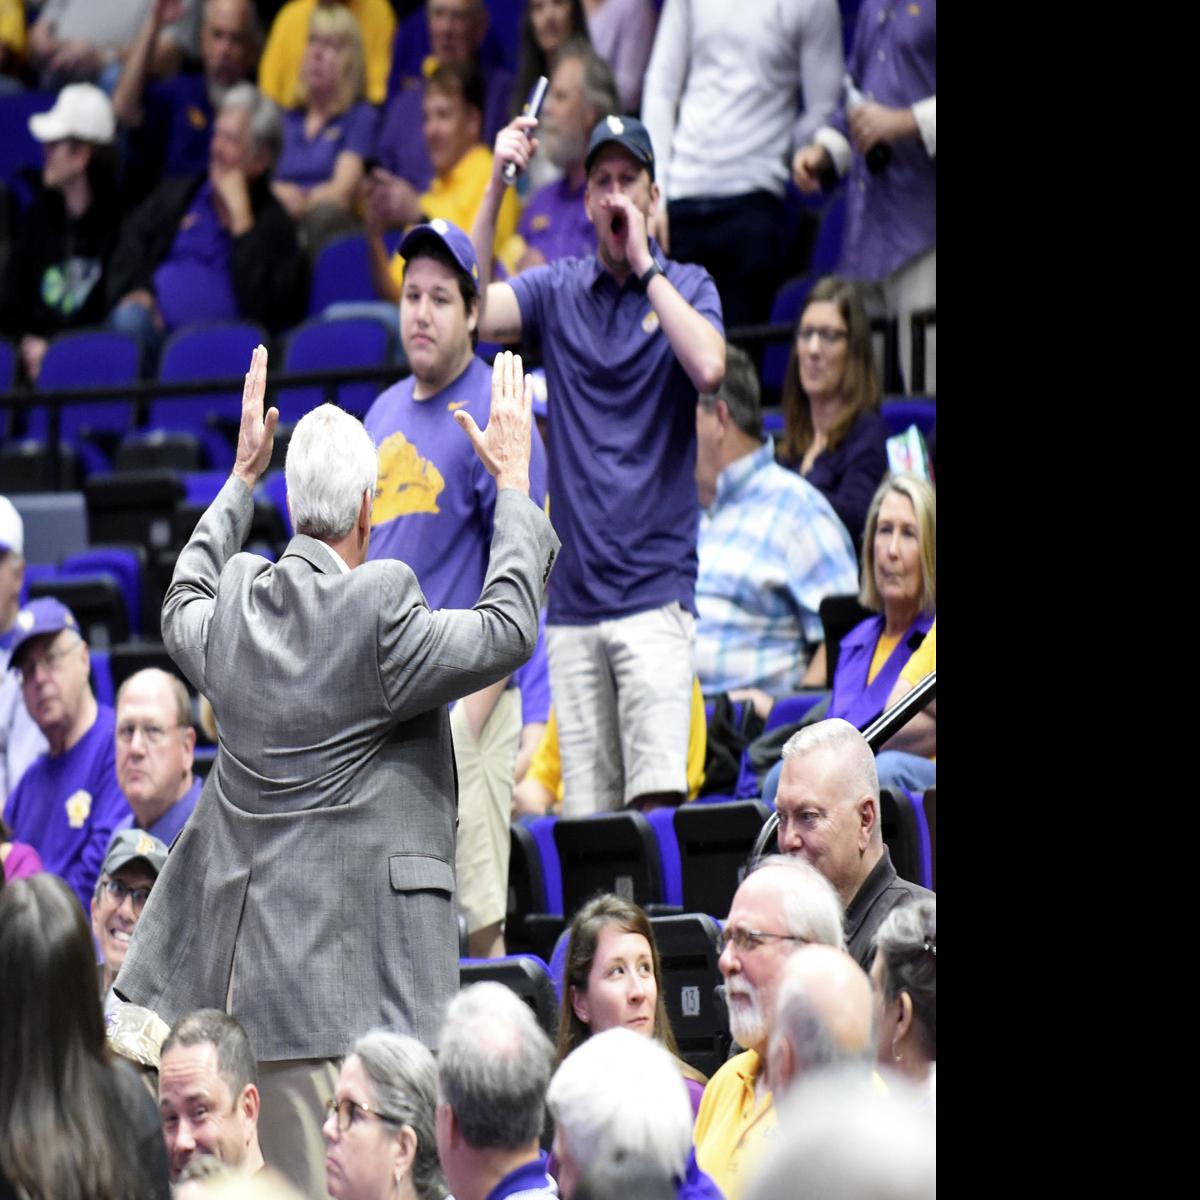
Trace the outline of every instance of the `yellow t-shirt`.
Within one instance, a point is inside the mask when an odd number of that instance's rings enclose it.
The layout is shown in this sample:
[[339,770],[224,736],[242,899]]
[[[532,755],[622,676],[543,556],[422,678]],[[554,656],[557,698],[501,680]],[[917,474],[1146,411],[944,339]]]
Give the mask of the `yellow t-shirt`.
[[900,673],[900,677],[910,688],[914,687],[928,674],[936,668],[936,619],[932,624],[921,645],[911,656]]
[[[563,790],[555,709],[551,706],[546,728],[536,748],[527,771],[527,776],[534,779],[555,795],[555,812],[560,811],[563,798]],[[694,678],[691,707],[687,767],[688,799],[695,800],[704,780],[704,765],[706,750],[706,722],[703,698],[698,680]]]
[[[272,24],[260,61],[258,82],[260,89],[284,108],[293,108],[298,103],[297,92],[301,66],[308,39],[309,21],[318,0],[290,0],[279,11]],[[388,0],[347,0],[346,5],[361,27],[364,51],[366,99],[374,104],[382,104],[386,99],[396,21],[394,10]]]
[[867,679],[868,684],[872,683],[900,641],[900,635],[889,637],[881,634],[877,641],[872,660],[869,667]]
[[747,1050],[724,1063],[711,1078],[703,1093],[693,1132],[697,1163],[715,1182],[727,1200],[738,1200],[762,1153],[766,1136],[778,1126],[772,1092],[767,1091],[756,1104],[755,1083],[763,1067],[756,1051]]
[[[441,218],[454,224],[469,235],[492,172],[492,151],[478,143],[468,151],[445,176],[435,176],[428,190],[420,199],[422,212],[429,218]],[[515,188],[507,188],[498,214],[493,246],[494,254],[515,231],[521,210]],[[397,251],[389,262],[389,272],[398,288],[403,285],[404,259]]]
[[26,50],[26,29],[23,3],[19,0],[0,0],[0,44],[9,47],[15,54],[24,55]]

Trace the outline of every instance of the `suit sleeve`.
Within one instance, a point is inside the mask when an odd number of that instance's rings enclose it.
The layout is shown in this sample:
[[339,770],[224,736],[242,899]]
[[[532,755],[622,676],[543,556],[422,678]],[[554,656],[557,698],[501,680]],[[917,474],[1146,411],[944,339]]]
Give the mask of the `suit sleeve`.
[[471,610],[428,610],[412,573],[403,563],[390,562],[381,583],[395,599],[383,598],[379,619],[380,669],[386,698],[396,720],[402,721],[476,691],[508,675],[531,657],[536,644],[540,600],[560,543],[542,509],[518,491],[503,488],[496,496],[495,525],[488,571],[479,601]]

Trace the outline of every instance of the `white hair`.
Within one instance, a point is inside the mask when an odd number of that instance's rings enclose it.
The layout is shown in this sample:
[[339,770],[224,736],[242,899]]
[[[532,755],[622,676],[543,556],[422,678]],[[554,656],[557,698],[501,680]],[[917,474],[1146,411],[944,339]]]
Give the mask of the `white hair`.
[[370,491],[373,500],[378,468],[378,459],[373,439],[360,421],[335,405],[325,403],[305,414],[296,425],[288,447],[285,466],[286,483],[293,524],[297,532],[327,541],[336,541],[350,532],[356,520],[364,491]]
[[780,889],[784,920],[789,933],[819,944],[844,949],[843,907],[834,888],[821,872],[803,859],[792,855],[767,855],[757,861],[746,876],[747,880],[762,871],[771,870],[771,885]]
[[690,1149],[693,1118],[687,1090],[674,1057],[657,1041],[618,1027],[590,1037],[563,1061],[550,1083],[546,1101],[577,1170],[582,1173],[597,1159],[608,1158],[621,1151],[646,1157],[674,1178],[683,1175]]

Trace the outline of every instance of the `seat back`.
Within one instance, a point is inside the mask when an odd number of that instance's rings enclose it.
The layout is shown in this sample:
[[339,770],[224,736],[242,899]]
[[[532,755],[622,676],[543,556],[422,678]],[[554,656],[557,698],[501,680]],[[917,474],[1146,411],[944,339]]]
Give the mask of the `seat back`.
[[314,263],[309,298],[309,316],[319,316],[330,304],[347,301],[374,301],[379,299],[372,280],[366,236],[360,233],[353,233],[331,239],[321,248]]
[[179,474],[172,469],[159,469],[88,478],[85,487],[91,535],[96,542],[139,542],[150,555],[171,545],[172,518],[177,502],[183,498],[185,490]]
[[109,656],[114,691],[118,691],[127,678],[144,669],[157,668],[177,677],[192,691],[191,686],[169,655],[161,641],[127,641],[111,646]]
[[663,889],[663,900],[666,905],[683,906],[682,890],[681,859],[674,824],[675,807],[660,807],[650,811],[647,816],[655,835],[658,847]]
[[[776,699],[764,723],[763,734],[785,725],[797,722],[820,700],[827,694],[822,691],[815,691]],[[739,776],[734,795],[738,799],[756,799],[761,793],[760,784],[751,762],[748,745],[742,756]]]
[[[56,565],[65,557],[85,551],[89,545],[88,513],[83,492],[79,491],[10,494],[11,499],[24,524],[24,555],[27,563],[47,563]],[[5,491],[7,495],[8,480],[5,476]]]
[[827,671],[826,686],[831,687],[836,671],[842,638],[857,625],[874,614],[860,603],[857,594],[826,596],[820,603],[819,612],[825,636]]
[[53,475],[53,448],[35,438],[7,442],[0,447],[0,478],[5,494],[14,499],[17,493],[31,493],[52,492],[55,487],[76,490],[81,486],[84,475],[79,455],[71,445],[60,441],[59,475],[56,481]]
[[510,988],[529,1006],[548,1037],[553,1041],[557,1030],[559,1015],[557,998],[548,965],[539,956],[523,954],[494,959],[460,958],[460,989],[487,980],[499,982]]
[[161,468],[165,467],[183,471],[200,469],[204,458],[203,446],[195,433],[139,430],[125,436],[118,447],[114,462],[114,470],[118,472]]
[[561,865],[563,886],[563,913],[568,922],[579,908],[596,892],[612,892],[645,907],[650,904],[663,902],[661,866],[657,840],[647,817],[633,810],[576,817],[560,817],[554,827],[554,837]]
[[[289,371],[315,371],[331,368],[385,366],[391,359],[393,333],[383,321],[369,317],[317,318],[299,326],[290,337],[284,356],[284,370]],[[273,397],[282,422],[293,422],[326,400],[325,389],[318,387],[283,388]],[[344,410],[362,416],[384,387],[380,382],[364,381],[339,385],[336,392],[337,402]]]
[[682,904],[687,912],[708,914],[722,920],[728,914],[734,893],[744,877],[751,848],[771,810],[762,800],[740,800],[722,803],[681,805],[674,813],[674,822],[681,862]]
[[110,660],[108,651],[89,647],[90,681],[94,695],[98,703],[106,705],[110,707],[114,706],[115,689],[112,681]]
[[[63,388],[95,387],[133,383],[138,379],[140,348],[135,338],[130,334],[106,330],[86,330],[59,334],[49,343],[35,389],[42,392]],[[133,424],[134,406],[129,400],[103,400],[85,403],[64,405],[61,410],[60,433],[63,438],[74,441],[94,433],[125,434]],[[49,435],[49,411],[40,406],[29,413],[28,436],[44,439]]]
[[546,892],[540,852],[536,841],[527,826],[515,821],[510,827],[510,855],[508,876],[507,909],[505,927],[505,942],[510,952],[517,950],[532,950],[524,929],[524,920],[528,914],[546,912]]
[[79,623],[81,634],[92,648],[105,650],[114,643],[128,639],[130,630],[123,592],[120,585],[111,574],[97,574],[72,576],[56,575],[30,584],[29,595],[31,599],[47,596],[53,596],[70,609]]
[[901,788],[880,788],[880,820],[883,839],[889,850],[893,865],[901,878],[928,888],[932,886],[928,831],[920,802]]
[[936,402],[932,399],[921,397],[885,397],[881,407],[881,415],[887,426],[890,435],[900,434],[911,425],[915,424],[923,435],[928,433],[936,424]]
[[[795,323],[814,281],[810,274],[787,281],[780,286],[772,303],[770,318],[771,323]],[[773,395],[777,395],[782,387],[792,345],[791,337],[783,341],[775,341],[768,344],[763,354],[762,387]]]
[[136,635],[142,632],[142,609],[143,571],[147,562],[144,547],[136,543],[123,546],[108,546],[96,547],[64,558],[59,567],[59,575],[82,576],[94,574],[109,574],[116,580],[123,594],[130,632]]

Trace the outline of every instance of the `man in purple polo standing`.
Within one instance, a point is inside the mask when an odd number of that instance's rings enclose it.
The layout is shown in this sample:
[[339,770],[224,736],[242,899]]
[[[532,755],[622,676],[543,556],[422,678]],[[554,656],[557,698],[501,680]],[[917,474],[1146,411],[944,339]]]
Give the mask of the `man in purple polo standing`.
[[[563,544],[555,584],[550,590],[547,633],[552,692],[559,723],[565,815],[679,803],[687,794],[686,766],[693,668],[697,516],[695,487],[697,393],[715,392],[725,373],[725,344],[720,302],[712,279],[702,267],[669,261],[646,231],[659,199],[649,134],[636,118],[608,116],[593,129],[585,159],[585,209],[597,235],[595,256],[563,259],[486,288],[480,315],[480,337],[510,343],[528,334],[540,340],[548,387],[550,499]],[[504,192],[503,167],[511,160],[524,170],[537,144],[527,135],[537,122],[518,116],[497,138],[493,173],[472,232],[483,279],[489,278],[494,221]]]

